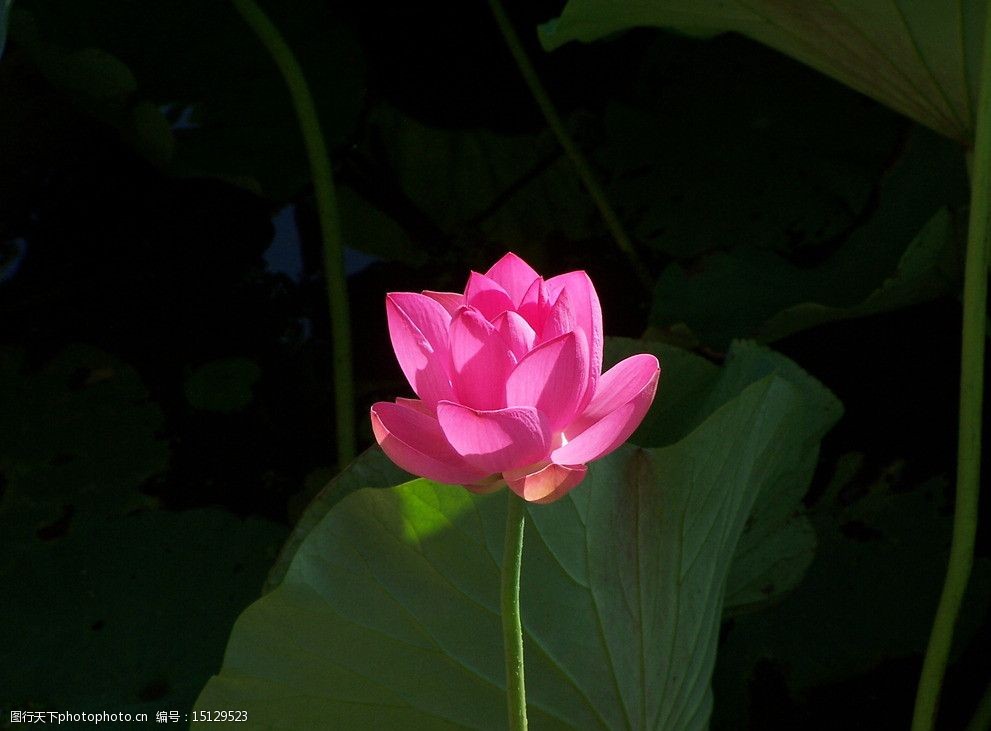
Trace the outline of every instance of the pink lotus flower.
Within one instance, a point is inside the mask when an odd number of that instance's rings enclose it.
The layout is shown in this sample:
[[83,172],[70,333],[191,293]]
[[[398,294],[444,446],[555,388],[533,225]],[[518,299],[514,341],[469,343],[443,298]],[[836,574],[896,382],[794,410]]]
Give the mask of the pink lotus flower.
[[657,359],[649,354],[634,355],[601,374],[603,341],[601,308],[594,288],[585,271],[574,271],[545,280],[519,257],[509,252],[483,275],[472,271],[463,295],[445,292],[389,293],[385,301],[392,344],[400,366],[419,399],[397,398],[395,403],[377,402],[371,409],[372,426],[378,443],[394,463],[411,473],[440,482],[461,484],[475,492],[489,492],[504,484],[526,500],[544,503],[560,498],[584,479],[588,463],[618,448],[639,425],[654,399],[660,371]]

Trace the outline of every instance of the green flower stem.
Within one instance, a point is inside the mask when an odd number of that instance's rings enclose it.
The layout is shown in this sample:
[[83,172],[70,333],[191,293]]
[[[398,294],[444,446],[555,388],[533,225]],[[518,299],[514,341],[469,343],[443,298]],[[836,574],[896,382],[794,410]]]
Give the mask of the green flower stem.
[[980,90],[975,122],[975,140],[971,181],[970,213],[964,277],[958,452],[954,526],[948,567],[919,682],[912,725],[913,731],[930,731],[935,723],[941,687],[951,647],[954,628],[972,567],[978,514],[988,264],[989,202],[991,198],[991,53],[991,13],[988,13],[984,33],[984,49],[980,75]]
[[355,457],[354,399],[349,311],[343,255],[343,243],[335,188],[327,149],[319,122],[313,98],[298,61],[281,34],[254,0],[232,0],[234,6],[257,36],[274,60],[288,87],[301,130],[310,166],[323,245],[323,259],[333,343],[333,351],[338,468],[342,469]]
[[519,596],[525,514],[525,501],[507,488],[508,506],[501,579],[501,611],[507,684],[507,704],[510,731],[521,731],[527,729],[522,628]]
[[965,731],[988,731],[991,727],[991,684],[989,684],[982,698],[975,713]]
[[499,0],[489,0],[489,5],[501,32],[531,93],[560,144],[573,163],[579,176],[595,203],[617,246],[627,257],[641,283],[649,293],[653,290],[654,280],[643,263],[619,219],[609,202],[588,161],[569,135],[529,59],[516,32]]

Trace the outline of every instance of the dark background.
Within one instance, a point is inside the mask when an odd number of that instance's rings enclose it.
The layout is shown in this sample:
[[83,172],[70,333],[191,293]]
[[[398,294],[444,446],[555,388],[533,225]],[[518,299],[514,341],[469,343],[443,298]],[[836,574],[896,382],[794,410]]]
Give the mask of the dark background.
[[[328,315],[314,205],[298,130],[282,83],[254,36],[225,4],[25,1],[17,4],[0,70],[0,550],[0,709],[186,711],[220,661],[232,621],[257,593],[283,539],[311,496],[336,472]],[[360,448],[370,445],[369,404],[407,391],[388,344],[382,301],[387,290],[460,289],[466,276],[513,249],[546,275],[583,267],[602,298],[607,334],[677,339],[718,362],[730,338],[752,336],[780,306],[808,300],[856,303],[895,269],[911,235],[943,205],[959,231],[965,218],[966,179],[960,150],[899,116],[774,52],[732,35],[699,40],[643,29],[606,43],[542,52],[532,29],[561,10],[553,1],[514,6],[509,12],[568,128],[594,165],[658,287],[648,292],[615,247],[522,82],[485,4],[386,4],[343,10],[301,1],[268,6],[300,57],[318,102],[332,154],[347,244]],[[717,728],[905,728],[948,543],[955,443],[958,354],[957,249],[950,248],[945,287],[893,312],[826,324],[774,343],[838,394],[847,413],[827,440],[807,505],[829,531],[806,581],[769,622],[746,617],[726,623],[715,683]],[[986,528],[979,536],[977,573],[943,700],[943,728],[962,728],[991,675],[991,631],[987,626],[989,541]],[[716,260],[738,273],[729,289],[704,277]],[[820,666],[838,635],[858,638],[837,663]],[[838,276],[828,264],[852,256],[859,277]],[[908,213],[888,205],[891,190],[913,203]],[[867,246],[856,241],[864,226],[874,226]]]

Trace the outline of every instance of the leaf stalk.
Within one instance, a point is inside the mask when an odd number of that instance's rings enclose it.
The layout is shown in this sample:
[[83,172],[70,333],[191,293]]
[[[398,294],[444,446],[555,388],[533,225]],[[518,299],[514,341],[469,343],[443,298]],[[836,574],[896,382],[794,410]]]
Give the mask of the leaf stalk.
[[303,138],[313,181],[315,200],[322,240],[322,254],[333,346],[333,365],[338,469],[344,469],[355,456],[354,400],[350,322],[339,210],[329,155],[311,92],[298,61],[285,39],[257,3],[252,0],[232,0],[234,6],[267,50],[278,68],[288,88]]
[[648,293],[653,290],[654,280],[631,241],[585,156],[572,139],[533,66],[512,24],[499,0],[489,0],[489,5],[497,24],[526,84],[549,126],[573,164],[579,177],[592,198],[605,224],[617,246],[630,263],[639,281]]
[[917,690],[912,725],[912,731],[931,731],[935,724],[940,694],[952,643],[954,629],[965,594],[972,567],[978,522],[986,316],[991,179],[991,11],[986,18],[980,78],[980,89],[975,121],[975,140],[972,162],[970,210],[965,259],[957,470],[953,535],[946,577],[934,620]]

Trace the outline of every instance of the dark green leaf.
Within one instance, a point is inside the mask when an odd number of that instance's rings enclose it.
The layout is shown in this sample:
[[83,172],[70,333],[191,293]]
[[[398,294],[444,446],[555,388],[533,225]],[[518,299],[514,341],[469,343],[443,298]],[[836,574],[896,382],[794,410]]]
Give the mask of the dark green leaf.
[[804,302],[787,308],[768,319],[760,329],[760,340],[771,341],[824,322],[867,316],[923,302],[954,291],[958,284],[957,263],[954,259],[954,233],[950,213],[945,209],[940,209],[924,226],[910,243],[891,275],[861,301],[848,307],[830,306],[812,302]]
[[[19,2],[33,20],[23,36],[30,42],[32,60],[60,88],[72,93],[80,88],[99,103],[89,105],[89,110],[122,129],[126,138],[156,162],[164,162],[178,175],[207,175],[221,177],[283,201],[300,193],[310,176],[298,123],[284,81],[267,51],[229,3],[203,3],[187,0],[164,3],[135,3],[124,0],[103,0],[83,4],[67,0]],[[278,4],[262,3],[298,58],[314,96],[320,121],[331,148],[343,143],[352,132],[360,112],[364,93],[364,61],[357,39],[322,2],[293,3],[292,12]],[[162,119],[151,119],[151,112],[165,110],[176,130]]]
[[6,42],[10,12],[13,0],[0,0],[0,57],[2,57]]
[[772,252],[740,247],[699,259],[690,270],[680,263],[669,266],[662,274],[656,287],[652,324],[664,329],[683,322],[708,346],[723,348],[734,337],[756,337],[768,340],[832,319],[863,316],[931,299],[954,289],[957,279],[956,249],[950,218],[943,206],[962,201],[966,190],[963,167],[958,153],[948,144],[920,130],[901,159],[883,181],[877,208],[866,222],[852,232],[840,248],[821,265],[803,268]]
[[871,205],[876,181],[895,152],[905,124],[899,117],[801,66],[776,57],[764,49],[729,38],[710,43],[691,42],[663,34],[644,52],[637,72],[636,96],[609,104],[604,113],[605,145],[596,153],[609,178],[610,196],[635,238],[657,253],[680,260],[714,250],[744,246],[784,253],[815,253],[829,248],[859,222]]
[[40,28],[38,19],[20,5],[31,7],[32,3],[21,3],[14,15],[16,37],[33,64],[58,90],[84,111],[117,128],[126,141],[153,163],[164,166],[170,163],[175,143],[171,129],[158,107],[140,96],[137,80],[131,68],[117,56],[101,48],[87,45],[63,46],[51,39],[58,36],[48,24]]
[[135,486],[165,468],[168,452],[167,445],[156,436],[162,425],[162,415],[149,398],[137,373],[108,354],[88,346],[72,345],[39,370],[29,368],[20,350],[0,349],[0,431],[3,435],[0,469],[9,486],[0,503],[0,518],[8,511],[19,512],[18,528],[8,527],[1,533],[8,536],[13,531],[27,530],[25,537],[32,537],[32,526],[46,525],[60,518],[65,504],[73,504],[78,509],[114,506],[122,512],[147,505],[149,500],[136,491]]
[[197,368],[185,380],[185,392],[188,402],[195,408],[212,411],[229,413],[247,408],[253,398],[253,387],[261,375],[261,369],[254,361],[244,358],[235,357],[210,362]]
[[[3,707],[152,713],[163,708],[187,708],[221,656],[228,623],[254,595],[285,531],[283,527],[255,519],[243,520],[215,509],[176,513],[156,509],[155,501],[139,492],[143,482],[166,469],[168,445],[157,436],[164,422],[135,371],[108,354],[87,346],[72,346],[41,367],[31,366],[19,350],[0,349],[0,581],[18,594],[0,610],[4,632],[0,648],[0,703]],[[175,642],[194,626],[195,640]]]
[[392,180],[399,185],[412,202],[442,230],[460,237],[482,237],[489,241],[539,243],[552,234],[570,240],[584,239],[600,223],[594,208],[572,166],[551,133],[504,135],[486,130],[449,130],[431,127],[404,116],[390,106],[379,105],[370,118],[372,140],[383,146],[382,158]]
[[[797,699],[816,687],[845,680],[875,668],[884,661],[922,655],[944,576],[951,534],[952,515],[945,505],[947,482],[939,477],[908,489],[903,485],[893,489],[899,478],[896,463],[874,483],[858,473],[864,455],[847,454],[837,463],[837,479],[809,514],[821,544],[802,584],[778,606],[736,619],[720,651],[715,684],[718,718],[722,728],[746,726],[746,684],[740,680],[751,675],[758,662],[772,662],[783,675],[788,689]],[[985,617],[991,598],[991,560],[977,559],[955,639],[957,650],[964,648]]]

